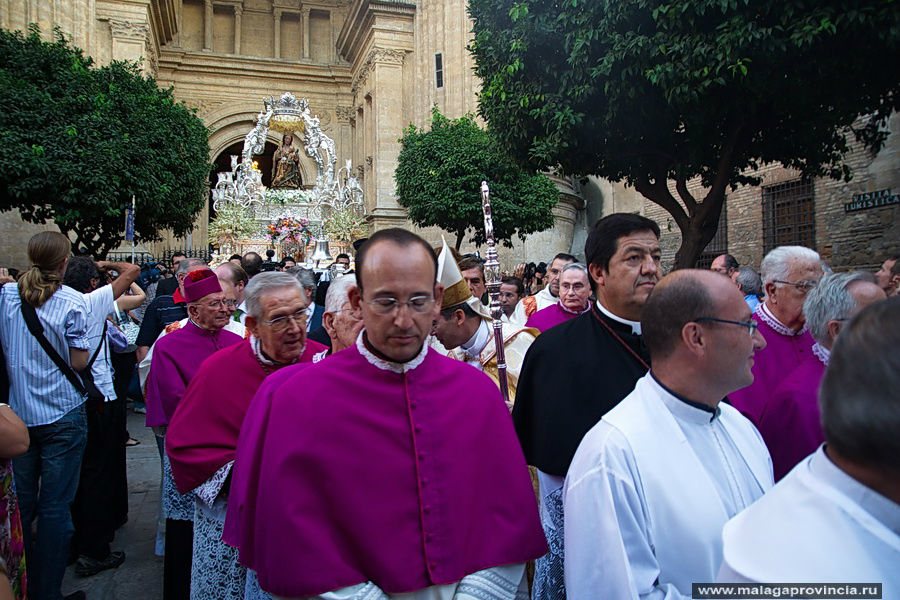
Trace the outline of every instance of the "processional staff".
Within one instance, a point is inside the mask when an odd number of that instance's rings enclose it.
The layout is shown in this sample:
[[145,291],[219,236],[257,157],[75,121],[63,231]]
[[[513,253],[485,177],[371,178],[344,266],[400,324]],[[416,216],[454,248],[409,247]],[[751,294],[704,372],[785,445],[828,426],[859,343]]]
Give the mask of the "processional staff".
[[503,314],[499,298],[501,282],[500,267],[494,237],[489,188],[487,182],[483,181],[481,185],[482,203],[484,218],[487,247],[487,258],[484,268],[485,280],[490,299],[490,309],[493,320],[494,339],[497,363],[499,386],[504,402],[509,403],[509,388],[507,376],[507,369],[501,321]]

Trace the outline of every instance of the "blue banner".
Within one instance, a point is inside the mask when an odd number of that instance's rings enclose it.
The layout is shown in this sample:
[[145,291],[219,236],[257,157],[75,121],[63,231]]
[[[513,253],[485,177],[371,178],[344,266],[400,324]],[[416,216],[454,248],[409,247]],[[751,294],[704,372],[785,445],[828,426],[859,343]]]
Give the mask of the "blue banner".
[[134,208],[126,209],[125,236],[125,240],[130,242],[134,242]]

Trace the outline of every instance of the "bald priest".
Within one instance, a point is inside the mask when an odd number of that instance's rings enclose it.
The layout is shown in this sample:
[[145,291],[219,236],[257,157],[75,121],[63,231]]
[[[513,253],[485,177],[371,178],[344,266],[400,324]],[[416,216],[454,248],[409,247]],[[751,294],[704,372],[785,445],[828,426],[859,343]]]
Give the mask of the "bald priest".
[[224,535],[225,541],[238,548],[241,563],[257,572],[261,588],[277,597],[358,600],[447,600],[452,599],[515,600],[528,594],[524,563],[547,552],[526,463],[496,385],[484,373],[439,354],[425,343],[442,302],[443,287],[436,282],[437,260],[429,245],[413,233],[397,228],[376,232],[357,253],[357,288],[350,292],[351,306],[362,315],[364,326],[354,345],[310,367],[283,376],[279,373],[257,393],[244,422],[238,444]]

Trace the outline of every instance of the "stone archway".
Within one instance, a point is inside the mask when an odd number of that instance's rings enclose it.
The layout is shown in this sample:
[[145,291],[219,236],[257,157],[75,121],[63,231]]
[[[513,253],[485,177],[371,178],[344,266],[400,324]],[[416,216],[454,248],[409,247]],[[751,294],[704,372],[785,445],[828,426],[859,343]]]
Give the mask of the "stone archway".
[[[231,111],[216,118],[212,114],[207,115],[206,122],[211,132],[209,138],[210,160],[215,163],[216,172],[230,169],[230,154],[241,155],[245,136],[255,127],[257,113]],[[266,146],[263,154],[254,156],[263,175],[263,184],[267,186],[271,183],[272,154],[282,141],[281,134],[271,130],[266,137]],[[317,165],[302,149],[302,139],[296,135],[293,144],[300,149],[300,170],[303,187],[308,188],[316,183]],[[217,176],[213,175],[211,179],[211,185],[215,184]],[[219,164],[220,159],[224,164]]]

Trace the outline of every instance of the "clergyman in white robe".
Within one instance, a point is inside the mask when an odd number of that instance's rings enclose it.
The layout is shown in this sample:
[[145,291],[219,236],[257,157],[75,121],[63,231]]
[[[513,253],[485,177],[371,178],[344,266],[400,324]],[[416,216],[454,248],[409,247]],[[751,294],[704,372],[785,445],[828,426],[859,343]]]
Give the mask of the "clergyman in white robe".
[[825,453],[823,446],[800,463],[760,501],[727,523],[723,531],[724,561],[718,579],[723,582],[790,582],[883,583],[883,598],[894,597],[900,592],[900,506],[854,479],[836,466]]
[[650,372],[637,382],[635,390],[591,429],[580,444],[567,475],[564,493],[565,533],[565,581],[568,600],[691,598],[692,582],[714,582],[722,561],[722,528],[728,520],[762,496],[773,484],[772,463],[762,438],[750,422],[731,406],[721,402],[716,409],[676,396],[661,385]]

